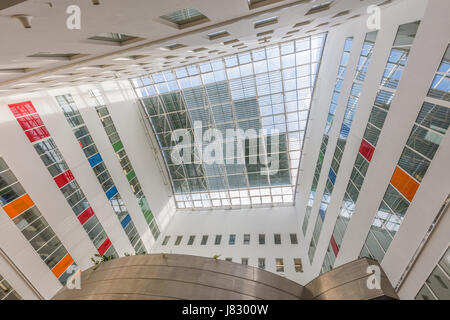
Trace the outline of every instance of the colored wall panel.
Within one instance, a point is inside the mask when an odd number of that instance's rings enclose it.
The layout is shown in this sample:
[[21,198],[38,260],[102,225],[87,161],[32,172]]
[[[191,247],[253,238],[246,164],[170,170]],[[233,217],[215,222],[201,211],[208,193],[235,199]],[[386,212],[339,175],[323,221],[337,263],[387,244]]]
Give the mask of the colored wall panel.
[[44,126],[44,124],[41,119],[37,114],[32,114],[34,115],[31,115],[19,118],[17,120],[24,131],[27,130],[38,127]]
[[111,242],[109,238],[107,238],[98,249],[99,254],[102,255],[108,250],[111,245]]
[[322,220],[323,222],[325,218],[325,211],[324,211],[320,209],[319,211],[319,215]]
[[347,125],[343,123],[341,129],[340,133],[341,137],[347,138],[349,134],[350,130],[350,129]]
[[53,178],[59,188],[63,187],[64,186],[71,181],[74,180],[74,177],[71,171],[69,170],[67,170],[67,171]]
[[339,252],[339,249],[336,242],[333,235],[332,237],[331,235],[330,243],[333,250],[335,256],[337,256]]
[[121,223],[123,228],[125,228],[131,220],[131,219],[130,215],[127,215],[122,221]]
[[14,218],[29,208],[35,205],[34,204],[34,203],[27,193],[17,199],[6,205],[3,208],[10,218],[12,219]]
[[88,157],[89,164],[90,162],[91,167],[94,167],[103,161],[103,160],[100,154],[98,153],[94,155],[89,158]]
[[360,152],[362,156],[368,160],[370,162],[373,156],[375,149],[374,147],[365,140],[363,139],[361,143],[359,152]]
[[402,193],[403,196],[411,202],[413,199],[420,185],[419,183],[412,178],[405,172],[401,169],[401,168],[397,167],[396,168],[390,182],[398,191]]
[[127,180],[130,181],[135,177],[136,177],[136,175],[134,171],[134,170],[130,172],[127,174]]
[[53,273],[58,279],[62,274],[74,261],[72,257],[68,254],[66,254],[66,256],[58,262],[58,263],[52,270]]
[[106,193],[106,195],[109,200],[117,194],[118,192],[117,188],[114,186],[110,188]]
[[123,149],[123,143],[120,141],[119,141],[115,143],[114,142],[113,147],[115,152],[119,151],[119,150]]
[[334,186],[335,183],[336,177],[336,175],[332,169],[330,167],[329,176],[330,179]]
[[89,207],[81,213],[78,217],[79,220],[81,224],[83,224],[87,221],[88,221],[90,217],[92,217],[94,214],[93,208]]
[[36,113],[36,111],[34,107],[31,102],[32,101],[28,101],[19,103],[15,104],[11,104],[9,105],[10,109],[15,117],[19,117],[30,114]]
[[42,126],[42,127],[37,128],[26,131],[25,132],[26,135],[30,141],[31,142],[35,142],[47,137],[51,136],[45,127],[46,126]]

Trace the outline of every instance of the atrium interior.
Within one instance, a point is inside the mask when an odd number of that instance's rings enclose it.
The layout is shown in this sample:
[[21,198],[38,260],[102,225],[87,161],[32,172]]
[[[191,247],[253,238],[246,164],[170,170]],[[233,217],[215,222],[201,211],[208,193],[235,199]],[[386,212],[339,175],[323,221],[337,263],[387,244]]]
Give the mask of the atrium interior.
[[[161,1],[135,0],[3,0],[0,6],[0,133],[0,300],[98,299],[208,299],[359,299],[450,300],[450,132],[450,1],[435,0],[201,0]],[[382,271],[379,288],[360,288],[375,269]],[[78,277],[82,280],[83,290],[71,290]]]

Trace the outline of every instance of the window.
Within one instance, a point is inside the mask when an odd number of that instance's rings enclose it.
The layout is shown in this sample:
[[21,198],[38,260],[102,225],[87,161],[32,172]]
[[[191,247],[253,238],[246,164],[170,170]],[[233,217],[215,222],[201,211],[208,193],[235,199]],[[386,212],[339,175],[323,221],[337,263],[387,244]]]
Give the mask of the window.
[[282,258],[276,258],[276,272],[284,272],[284,263]]
[[207,244],[208,236],[209,235],[204,235],[202,236],[201,245],[206,245]]
[[231,234],[230,236],[229,234],[229,245],[234,245],[235,243],[236,236],[235,234]]
[[163,239],[162,245],[165,245],[163,246],[167,245],[168,242],[170,238],[170,236],[165,236],[164,241]]
[[250,10],[253,9],[255,9],[264,6],[276,3],[281,1],[283,0],[248,0],[248,5]]
[[249,245],[250,243],[250,234],[244,234],[243,243],[245,245]]
[[183,236],[177,236],[175,243],[176,246],[177,244],[177,246],[181,243],[182,237]]
[[108,33],[104,33],[88,38],[91,40],[106,41],[118,43],[122,44],[133,40],[140,39],[140,38],[128,35],[117,33],[110,33],[106,32]]
[[260,245],[264,245],[265,243],[265,234],[259,234],[259,243]]
[[327,1],[323,3],[319,3],[312,6],[311,8],[305,15],[315,14],[316,13],[329,9],[333,2],[334,1]]
[[193,236],[192,234],[189,238],[187,245],[193,245],[195,238],[194,234]]
[[246,265],[248,265],[248,258],[242,258],[241,260],[241,264]]
[[222,235],[216,235],[215,240],[215,245],[220,245],[222,237]]
[[266,266],[265,263],[265,258],[258,258],[258,268],[259,268],[264,270]]
[[298,244],[297,234],[290,234],[290,238],[291,244]]
[[279,234],[274,234],[274,243],[278,245],[279,244],[281,244],[281,235]]
[[303,272],[302,261],[300,258],[294,258],[294,263],[295,271],[298,272]]
[[228,257],[229,258],[225,258],[225,261],[232,262],[232,258]]
[[189,26],[195,23],[205,22],[209,19],[196,9],[192,8],[185,9],[179,10],[160,17],[177,25],[181,29]]

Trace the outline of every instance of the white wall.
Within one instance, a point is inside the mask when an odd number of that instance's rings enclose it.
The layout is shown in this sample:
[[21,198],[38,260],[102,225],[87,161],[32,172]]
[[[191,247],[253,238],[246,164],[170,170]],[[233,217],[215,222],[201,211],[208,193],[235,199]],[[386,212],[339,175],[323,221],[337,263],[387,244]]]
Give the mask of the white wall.
[[[158,242],[155,252],[192,254],[197,256],[212,257],[216,255],[220,255],[219,259],[232,258],[234,262],[241,263],[241,258],[248,258],[251,266],[258,267],[258,258],[266,258],[266,271],[275,272],[275,258],[284,258],[285,272],[279,274],[300,283],[304,283],[304,274],[295,272],[293,258],[302,258],[301,251],[302,242],[299,232],[296,214],[293,207],[284,208],[267,208],[232,210],[217,210],[186,212],[178,212],[173,218],[167,229]],[[265,234],[266,240],[266,245],[258,245],[258,234]],[[281,233],[281,245],[274,245],[274,233]],[[289,236],[290,233],[297,233],[298,244],[291,244]],[[229,234],[236,234],[236,240],[235,245],[228,245]],[[250,245],[243,245],[243,234],[250,234]],[[207,245],[200,245],[202,235],[209,235]],[[214,245],[215,238],[218,234],[222,235],[221,245]],[[190,235],[195,235],[196,237],[193,245],[186,245]],[[166,235],[170,235],[170,240],[166,246],[160,245]],[[184,236],[179,247],[174,245],[177,236]]]

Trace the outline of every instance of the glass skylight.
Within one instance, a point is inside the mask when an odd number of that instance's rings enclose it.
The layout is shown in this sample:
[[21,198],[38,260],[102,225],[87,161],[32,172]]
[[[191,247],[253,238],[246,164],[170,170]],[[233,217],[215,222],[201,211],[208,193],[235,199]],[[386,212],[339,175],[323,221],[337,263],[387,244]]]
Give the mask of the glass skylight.
[[201,13],[201,12],[196,9],[192,8],[188,8],[190,9],[185,9],[179,10],[161,17],[162,18],[178,25],[181,26],[197,21],[202,20],[207,18]]
[[109,32],[100,34],[97,35],[89,38],[89,39],[94,40],[105,41],[121,43],[131,40],[137,39],[137,37],[132,36],[118,33],[114,33]]
[[[170,177],[178,208],[192,208],[269,206],[275,204],[292,205],[304,137],[314,85],[320,62],[326,35],[321,34],[200,63],[136,78],[132,82],[137,94],[141,100],[149,122],[158,141]],[[209,147],[218,137],[204,136],[208,129],[217,129],[216,133],[222,135],[225,142],[231,131],[240,129],[247,134],[253,129],[259,136],[246,136],[241,145],[232,137],[233,152],[229,153],[225,143],[210,153],[218,157],[223,152],[223,162],[218,161],[208,162],[203,161]],[[172,142],[172,134],[182,132],[192,138],[182,151],[176,148],[186,141],[184,136]],[[184,163],[173,157],[174,153],[183,156]],[[186,150],[193,151],[184,159]],[[203,139],[196,139],[197,134],[203,135]]]

